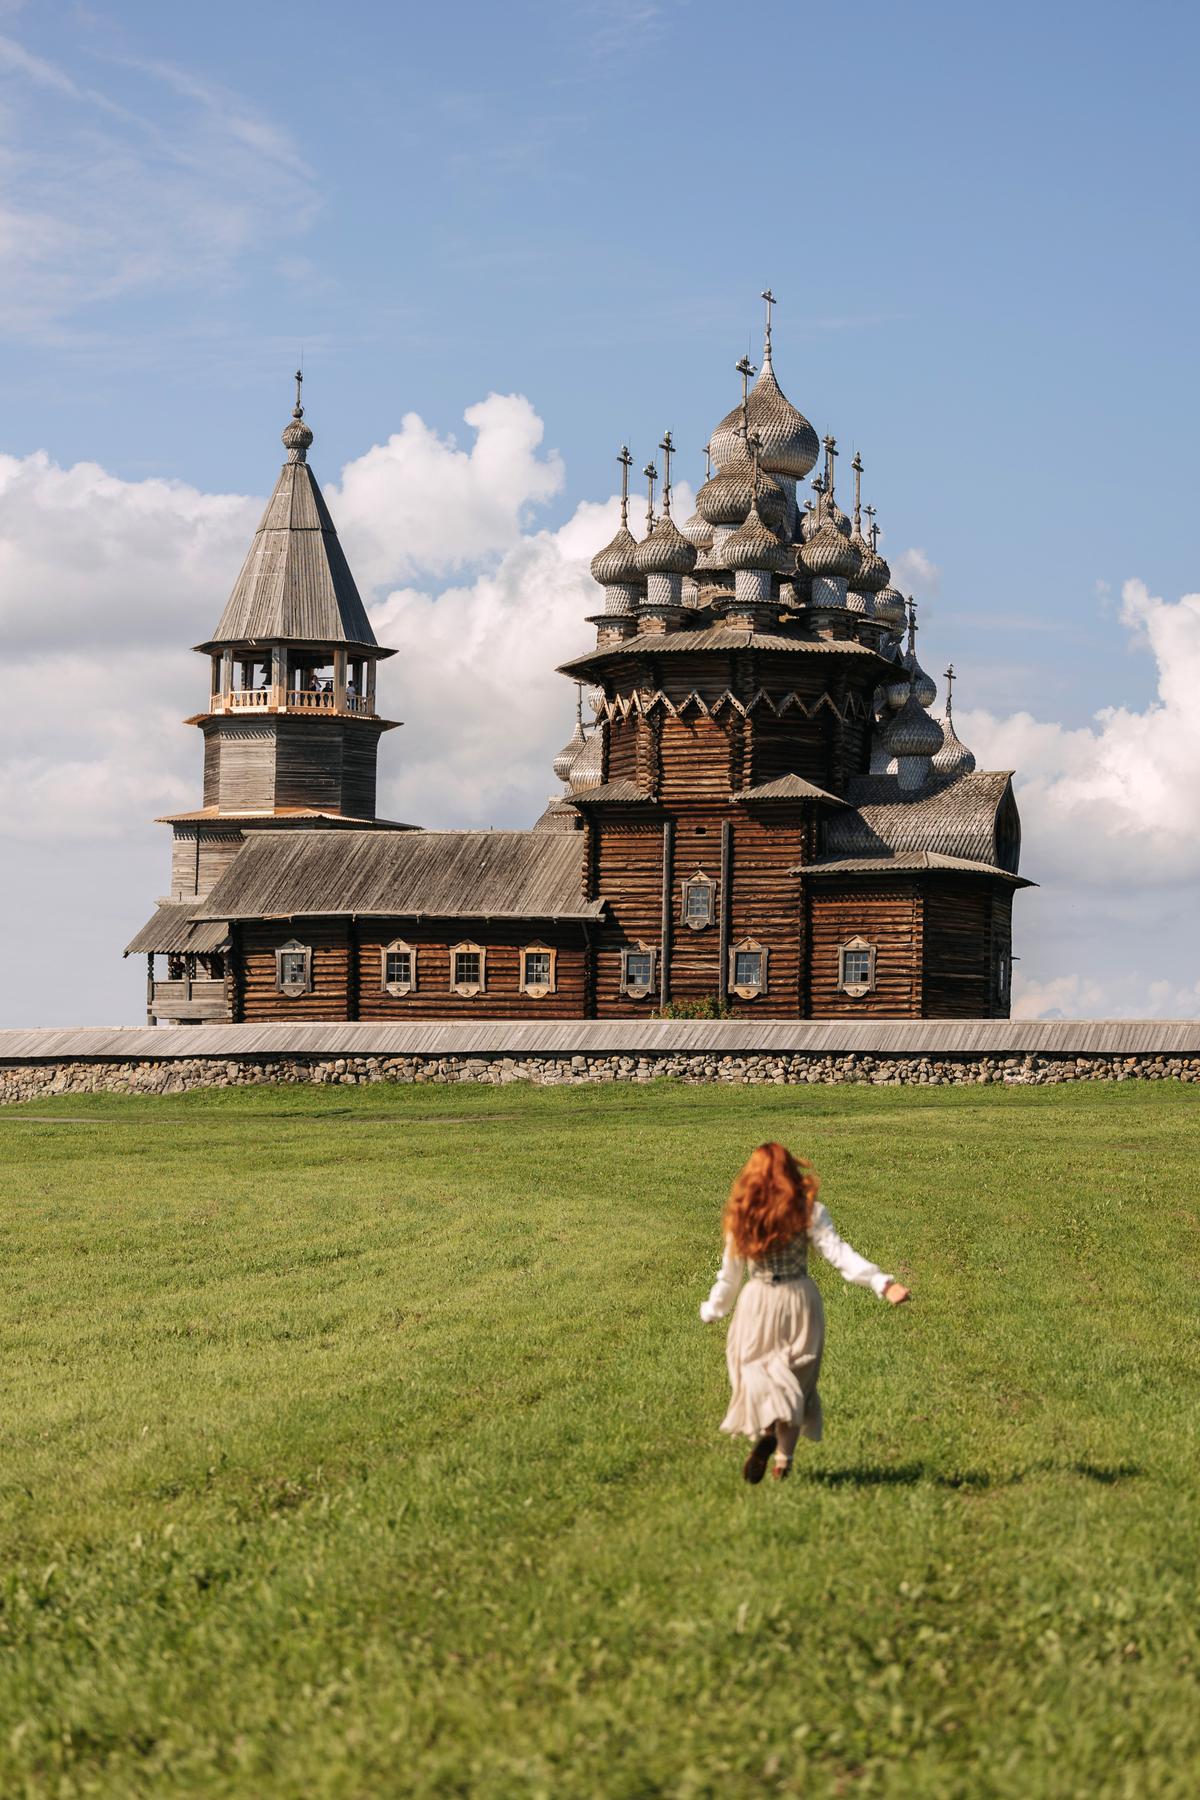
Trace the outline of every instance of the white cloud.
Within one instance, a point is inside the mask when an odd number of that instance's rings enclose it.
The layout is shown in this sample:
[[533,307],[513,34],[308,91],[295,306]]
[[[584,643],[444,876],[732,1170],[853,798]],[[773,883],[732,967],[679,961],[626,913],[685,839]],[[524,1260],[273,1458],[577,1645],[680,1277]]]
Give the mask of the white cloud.
[[525,396],[492,394],[463,414],[476,439],[469,449],[462,449],[453,437],[441,439],[416,413],[406,414],[399,431],[349,464],[328,496],[358,579],[366,587],[377,588],[422,569],[443,572],[478,562],[481,557],[516,546],[533,510],[560,492],[564,469],[557,452],[537,455],[545,431],[541,420]]
[[921,547],[913,547],[904,550],[889,560],[894,585],[907,595],[912,594],[918,599],[936,599],[940,591],[941,570]]
[[1002,720],[983,712],[963,712],[962,726],[982,764],[1018,770],[1022,811],[1029,839],[1038,845],[1039,868],[1046,876],[1136,889],[1200,880],[1200,712],[1194,700],[1200,684],[1200,595],[1187,595],[1172,603],[1151,596],[1142,582],[1131,579],[1122,588],[1121,620],[1135,641],[1154,654],[1158,670],[1157,699],[1143,712],[1111,707],[1097,714],[1094,726],[1072,730],[1019,713]]

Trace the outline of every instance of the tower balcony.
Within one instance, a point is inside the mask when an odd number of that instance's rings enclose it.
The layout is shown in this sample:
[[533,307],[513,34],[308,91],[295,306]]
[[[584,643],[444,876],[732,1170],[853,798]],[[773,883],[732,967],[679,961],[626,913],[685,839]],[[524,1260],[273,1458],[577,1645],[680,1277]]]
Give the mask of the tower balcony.
[[210,696],[210,712],[218,714],[271,713],[291,713],[373,717],[377,714],[373,694],[358,694],[348,689],[340,694],[331,684],[328,688],[278,689],[270,686],[254,688],[233,688],[226,692],[217,691]]
[[269,647],[226,648],[212,653],[208,714],[290,714],[372,718],[376,716],[376,657],[333,646],[302,648],[278,645]]

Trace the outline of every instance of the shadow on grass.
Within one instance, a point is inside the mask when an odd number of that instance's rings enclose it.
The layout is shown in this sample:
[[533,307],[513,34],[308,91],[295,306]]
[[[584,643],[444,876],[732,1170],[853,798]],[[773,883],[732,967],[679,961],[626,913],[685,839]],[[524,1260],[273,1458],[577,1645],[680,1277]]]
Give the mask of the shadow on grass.
[[1085,1460],[1065,1464],[1041,1463],[1002,1474],[984,1470],[940,1471],[921,1463],[893,1465],[865,1465],[842,1469],[798,1471],[807,1482],[831,1488],[853,1487],[915,1486],[925,1483],[946,1489],[976,1491],[1008,1488],[1019,1485],[1031,1476],[1046,1474],[1065,1474],[1077,1476],[1100,1485],[1110,1486],[1139,1477],[1142,1473],[1140,1466],[1131,1464],[1098,1465]]

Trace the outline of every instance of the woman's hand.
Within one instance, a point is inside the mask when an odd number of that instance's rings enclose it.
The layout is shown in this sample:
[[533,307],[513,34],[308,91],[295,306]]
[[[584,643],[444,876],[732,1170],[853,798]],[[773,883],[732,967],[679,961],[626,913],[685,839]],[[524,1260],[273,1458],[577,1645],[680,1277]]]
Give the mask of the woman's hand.
[[898,1282],[892,1281],[884,1291],[884,1299],[892,1305],[898,1305],[910,1299],[910,1291]]

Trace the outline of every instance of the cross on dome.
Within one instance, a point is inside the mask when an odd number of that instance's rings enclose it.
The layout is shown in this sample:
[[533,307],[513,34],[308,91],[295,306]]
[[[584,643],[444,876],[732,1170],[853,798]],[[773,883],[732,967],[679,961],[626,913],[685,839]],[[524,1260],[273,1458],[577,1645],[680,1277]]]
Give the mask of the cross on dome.
[[627,526],[628,518],[629,472],[634,462],[627,445],[623,444],[617,459],[622,468],[621,509],[621,526]]
[[646,522],[646,533],[649,537],[654,525],[654,487],[659,474],[652,460],[644,468],[642,472],[648,483],[648,502]]
[[664,456],[664,466],[662,496],[662,512],[664,517],[670,518],[671,476],[671,460],[674,453],[674,446],[671,431],[667,430],[659,444]]
[[772,309],[777,302],[770,287],[762,291],[761,297],[766,304],[766,315],[763,366],[766,369],[771,367],[771,351]]

